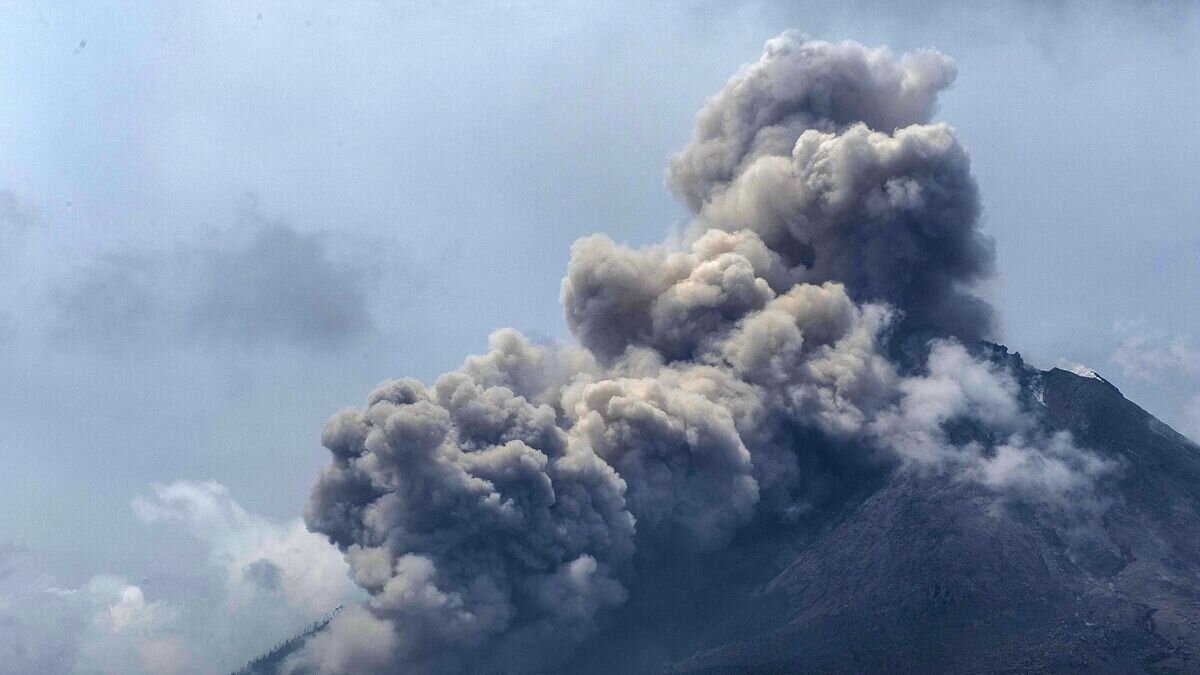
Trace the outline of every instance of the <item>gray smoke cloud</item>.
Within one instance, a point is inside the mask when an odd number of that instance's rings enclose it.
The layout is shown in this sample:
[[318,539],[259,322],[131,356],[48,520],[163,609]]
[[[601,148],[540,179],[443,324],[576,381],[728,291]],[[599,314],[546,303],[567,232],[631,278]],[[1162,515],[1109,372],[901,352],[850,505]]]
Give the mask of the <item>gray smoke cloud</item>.
[[14,273],[22,266],[20,253],[24,248],[29,233],[39,221],[39,215],[12,190],[0,189],[0,344],[7,343],[18,331],[18,322],[11,309],[22,290],[17,282],[18,276]]
[[[322,441],[334,458],[314,486],[305,521],[340,547],[370,602],[342,614],[289,663],[293,672],[529,672],[556,666],[630,596],[632,582],[667,559],[725,548],[751,523],[788,523],[822,506],[822,466],[859,464],[938,473],[1012,497],[1064,508],[1113,467],[1035,422],[1013,373],[965,346],[991,329],[991,310],[969,291],[991,268],[991,244],[978,228],[978,196],[966,154],[945,124],[928,124],[937,96],[955,76],[950,60],[932,51],[895,57],[885,49],[810,41],[790,32],[768,43],[760,61],[743,69],[700,113],[694,141],[671,163],[670,184],[697,214],[684,243],[632,249],[598,234],[575,243],[561,291],[566,320],[578,344],[538,345],[509,328],[493,334],[490,350],[428,386],[407,378],[382,384],[363,409],[342,410],[327,424]],[[918,362],[900,364],[888,355],[899,335],[928,340]],[[988,431],[964,440],[962,427]]]
[[31,228],[36,220],[36,215],[21,201],[13,191],[5,189],[0,189],[0,254],[6,259],[13,251],[17,244],[17,240]]
[[969,292],[970,286],[993,272],[993,244],[979,229],[980,202],[966,152],[945,124],[929,124],[938,93],[952,83],[957,73],[950,59],[930,49],[895,58],[887,48],[870,49],[852,42],[833,43],[810,41],[791,31],[767,43],[762,59],[738,73],[700,112],[693,140],[672,162],[667,182],[698,216],[696,226],[754,230],[805,282],[841,281],[856,300],[883,300],[904,310],[907,328],[960,336],[968,340],[989,336],[994,326],[991,308]]
[[327,237],[298,231],[282,220],[265,218],[253,203],[232,228],[161,251],[148,251],[129,246],[91,257],[51,287],[48,300],[53,314],[49,333],[60,345],[115,350],[167,344],[213,343],[246,346],[289,344],[321,349],[342,347],[371,330],[369,275],[356,263],[335,257]]

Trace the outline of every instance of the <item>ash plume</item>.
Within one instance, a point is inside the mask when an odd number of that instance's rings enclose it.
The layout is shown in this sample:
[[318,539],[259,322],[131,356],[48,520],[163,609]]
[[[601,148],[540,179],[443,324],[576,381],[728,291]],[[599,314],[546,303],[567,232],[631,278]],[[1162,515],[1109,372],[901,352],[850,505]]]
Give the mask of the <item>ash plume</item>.
[[790,32],[768,42],[761,60],[737,73],[699,114],[692,142],[672,160],[667,182],[698,216],[695,227],[754,231],[806,282],[840,281],[856,300],[882,300],[903,309],[909,329],[947,333],[969,339],[988,337],[993,327],[992,309],[969,292],[970,285],[991,275],[994,254],[991,241],[979,231],[980,199],[966,153],[947,124],[929,124],[938,93],[952,83],[957,73],[951,60],[931,49],[895,57],[885,48],[870,49],[852,42],[833,43],[812,41]]
[[[753,524],[790,522],[822,507],[821,466],[885,466],[897,471],[930,471],[1007,496],[1058,505],[1075,503],[1110,466],[1064,436],[1043,430],[1028,413],[1013,374],[968,349],[993,329],[992,311],[971,289],[991,272],[992,243],[979,229],[979,198],[967,155],[948,126],[930,123],[937,97],[956,75],[951,60],[931,50],[895,57],[886,49],[813,41],[790,32],[768,43],[760,61],[742,69],[700,112],[693,141],[672,161],[668,183],[696,214],[684,244],[632,249],[598,234],[575,243],[560,297],[576,344],[538,345],[509,328],[492,335],[490,349],[428,385],[408,378],[387,382],[369,396],[366,408],[342,410],[327,424],[322,441],[333,457],[313,488],[306,514],[308,526],[338,544],[370,601],[342,613],[289,664],[294,672],[540,672],[568,660],[573,646],[598,633],[611,612],[630,600],[632,585],[667,560],[722,549]],[[899,336],[927,341],[919,363],[898,363],[888,349]],[[985,444],[953,433],[964,425],[987,429]]]

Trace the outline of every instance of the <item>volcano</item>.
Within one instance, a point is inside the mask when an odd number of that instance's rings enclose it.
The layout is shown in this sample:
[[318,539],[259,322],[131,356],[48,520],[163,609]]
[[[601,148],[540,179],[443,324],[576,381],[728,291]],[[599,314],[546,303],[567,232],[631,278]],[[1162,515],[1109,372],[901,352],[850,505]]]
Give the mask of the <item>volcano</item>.
[[385,381],[368,396],[366,407],[343,409],[326,424],[322,439],[331,459],[314,484],[304,515],[308,528],[340,547],[367,602],[346,609],[307,640],[291,662],[294,673],[466,673],[1116,672],[1195,670],[1198,566],[1197,447],[1131,403],[1094,371],[1037,370],[993,341],[1000,322],[979,288],[994,272],[994,244],[981,225],[982,207],[968,152],[947,123],[933,121],[937,97],[957,76],[953,60],[931,49],[901,55],[851,42],[830,43],[788,32],[768,42],[759,61],[742,68],[700,110],[691,142],[671,160],[667,185],[694,213],[680,239],[636,248],[597,234],[575,242],[559,294],[572,340],[535,341],[510,328],[493,332],[488,350],[428,384],[410,377]]

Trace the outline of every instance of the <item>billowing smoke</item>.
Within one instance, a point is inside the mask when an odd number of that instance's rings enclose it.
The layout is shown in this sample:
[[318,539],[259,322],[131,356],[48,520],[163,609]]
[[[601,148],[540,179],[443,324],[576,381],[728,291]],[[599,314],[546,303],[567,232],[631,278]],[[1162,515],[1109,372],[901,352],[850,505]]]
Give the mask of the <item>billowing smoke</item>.
[[[599,235],[576,242],[561,291],[566,319],[579,344],[537,345],[511,329],[493,334],[490,350],[428,386],[409,378],[385,383],[370,395],[366,409],[341,411],[328,423],[322,440],[334,457],[313,490],[305,519],[344,551],[355,582],[371,595],[368,604],[345,611],[290,664],[297,672],[526,672],[553,666],[630,597],[631,582],[666,559],[723,548],[753,523],[786,523],[822,507],[822,467],[859,465],[936,472],[1009,495],[1062,505],[1110,467],[1063,436],[1046,431],[1028,414],[1015,375],[967,348],[992,329],[992,310],[970,291],[991,270],[991,243],[978,229],[979,198],[966,153],[945,124],[929,124],[937,94],[955,78],[952,62],[934,51],[895,57],[885,49],[812,41],[790,33],[769,42],[761,60],[738,73],[700,113],[693,142],[673,160],[668,182],[697,214],[684,244],[633,249]],[[898,363],[888,346],[901,337],[923,341],[917,362]],[[987,430],[964,438],[964,427]]]
[[869,49],[858,44],[808,41],[788,32],[767,43],[762,59],[738,73],[701,111],[692,143],[672,161],[668,182],[697,215],[696,227],[754,231],[804,282],[817,283],[832,280],[842,282],[855,300],[884,300],[902,309],[911,329],[944,331],[968,339],[987,337],[993,325],[991,308],[969,293],[969,285],[991,274],[993,257],[992,242],[978,231],[979,197],[966,154],[949,126],[929,123],[937,93],[950,85],[957,74],[951,60],[935,51],[920,51],[897,59],[885,48]]

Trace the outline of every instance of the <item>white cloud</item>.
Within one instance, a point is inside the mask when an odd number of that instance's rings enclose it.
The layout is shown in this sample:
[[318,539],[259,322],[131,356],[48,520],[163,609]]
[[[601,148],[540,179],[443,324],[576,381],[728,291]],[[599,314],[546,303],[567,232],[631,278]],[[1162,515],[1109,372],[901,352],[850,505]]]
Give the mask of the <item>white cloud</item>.
[[1143,317],[1132,320],[1120,320],[1114,326],[1114,331],[1121,341],[1110,357],[1126,376],[1153,382],[1158,382],[1183,375],[1200,373],[1200,352],[1194,346],[1189,335],[1172,335],[1165,331],[1150,325]]
[[1171,333],[1151,324],[1144,318],[1118,321],[1114,326],[1114,332],[1120,341],[1110,356],[1110,360],[1119,367],[1123,375],[1132,380],[1134,385],[1146,385],[1148,392],[1133,391],[1134,398],[1144,400],[1142,394],[1149,394],[1163,402],[1163,418],[1191,439],[1200,441],[1200,349],[1191,335]]
[[1184,406],[1183,421],[1180,431],[1194,440],[1200,439],[1200,393],[1196,393]]
[[[1061,507],[1073,499],[1075,507],[1089,508],[1094,502],[1091,493],[1097,478],[1116,469],[1115,465],[1075,443],[1069,432],[1044,433],[1019,402],[1020,387],[1010,372],[990,362],[976,360],[957,342],[937,342],[929,355],[927,375],[909,377],[901,383],[902,396],[898,405],[878,416],[872,425],[872,432],[914,467],[957,469],[959,477],[973,480],[998,490]],[[946,433],[946,423],[954,420],[980,422],[1002,438],[990,450],[975,440],[962,445],[951,442]],[[1100,378],[1092,370],[1079,366],[1090,377]]]
[[132,509],[143,523],[180,526],[206,546],[211,575],[195,592],[154,593],[149,586],[112,575],[99,575],[77,588],[63,588],[39,570],[38,561],[30,552],[12,547],[0,548],[0,675],[35,672],[127,674],[218,673],[233,670],[328,611],[357,597],[340,552],[323,538],[307,531],[299,519],[278,523],[244,510],[220,483],[181,481],[153,486],[151,495],[135,498]]
[[[182,524],[195,537],[209,546],[211,563],[225,572],[232,599],[241,602],[255,602],[262,591],[281,591],[289,605],[315,616],[329,611],[341,603],[354,588],[347,575],[347,567],[340,552],[322,536],[309,532],[299,518],[283,523],[273,522],[248,512],[233,500],[224,486],[215,482],[178,481],[168,485],[154,485],[154,497],[137,497],[132,506],[138,517],[147,523],[166,522]],[[271,570],[264,575],[260,570]]]

